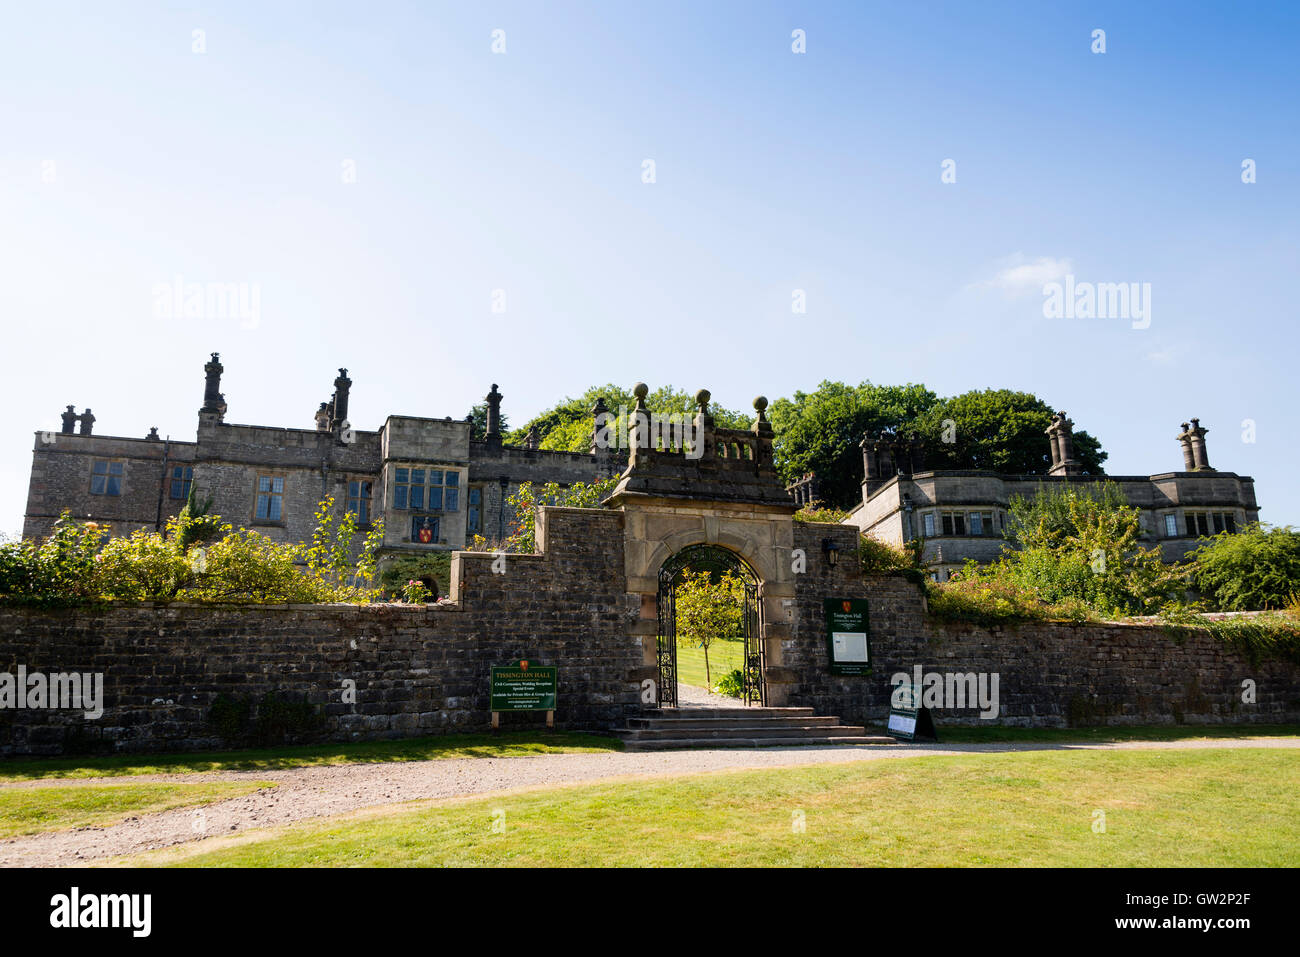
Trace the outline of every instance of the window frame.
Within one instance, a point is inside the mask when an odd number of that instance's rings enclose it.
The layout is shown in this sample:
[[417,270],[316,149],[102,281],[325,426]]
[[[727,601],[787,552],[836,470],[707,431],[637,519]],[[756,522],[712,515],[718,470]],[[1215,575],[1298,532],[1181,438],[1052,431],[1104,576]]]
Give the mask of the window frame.
[[[90,494],[95,496],[114,497],[122,497],[125,483],[125,459],[95,458],[91,462],[90,485]],[[96,491],[96,479],[102,479],[103,483],[99,491]],[[112,482],[116,478],[116,490],[113,490]],[[97,471],[101,465],[105,468],[103,472]]]
[[[286,523],[284,505],[287,483],[286,476],[281,473],[264,473],[258,472],[254,482],[254,496],[252,522],[259,525],[282,526]],[[267,517],[260,517],[258,513],[261,500],[264,495],[267,496]],[[274,517],[270,516],[272,499],[278,502],[278,514]],[[263,481],[270,482],[270,487],[264,491],[261,486]]]
[[[171,474],[168,478],[170,500],[177,501],[183,501],[188,499],[190,490],[193,485],[193,465],[172,465]],[[179,481],[181,494],[177,495],[176,490]],[[181,473],[181,478],[176,476],[177,471]]]
[[410,512],[433,512],[446,513],[459,511],[460,473],[458,469],[438,467],[393,466],[392,492],[389,499],[394,510]]
[[[374,482],[371,478],[349,477],[347,483],[345,501],[345,512],[354,514],[358,527],[370,527],[373,520]],[[353,491],[354,486],[358,487],[358,494],[354,496]]]

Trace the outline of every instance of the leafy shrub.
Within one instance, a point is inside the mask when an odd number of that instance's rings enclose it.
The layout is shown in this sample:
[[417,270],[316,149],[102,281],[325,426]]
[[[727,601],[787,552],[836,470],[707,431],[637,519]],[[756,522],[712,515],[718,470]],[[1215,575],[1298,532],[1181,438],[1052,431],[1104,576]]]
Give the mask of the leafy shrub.
[[794,521],[802,523],[820,523],[841,524],[848,515],[849,511],[827,506],[819,501],[814,501],[801,507],[793,516]]
[[100,570],[98,552],[107,528],[93,523],[75,522],[66,510],[55,523],[51,536],[43,541],[25,540],[0,545],[0,594],[12,599],[36,603],[62,603],[89,600],[100,595]]
[[924,544],[919,540],[914,540],[901,547],[892,545],[868,535],[863,535],[859,537],[858,557],[863,574],[868,575],[902,574],[909,579],[919,583],[924,578],[921,562],[921,550]]
[[1254,522],[1237,533],[1224,532],[1210,538],[1207,543],[1190,554],[1192,582],[1214,609],[1227,611],[1283,608],[1300,592],[1300,533],[1289,527],[1270,527]]
[[450,582],[450,568],[451,556],[449,552],[432,552],[424,555],[400,557],[385,561],[377,579],[380,586],[389,594],[401,593],[410,580],[422,581],[433,597],[448,594]]
[[415,604],[423,604],[428,602],[431,596],[431,593],[424,583],[418,580],[413,579],[408,581],[401,591],[404,602]]
[[736,669],[722,676],[712,690],[715,694],[738,698],[742,697],[744,692],[744,680],[742,670]]
[[[382,540],[382,525],[376,522],[352,565],[353,540],[357,532],[349,517],[321,516],[312,545],[276,543],[256,532],[218,524],[211,545],[188,544],[195,540],[193,518],[183,514],[168,521],[166,536],[140,529],[127,536],[106,540],[107,528],[91,523],[76,522],[65,511],[47,539],[0,543],[0,598],[13,602],[65,604],[99,600],[156,600],[268,602],[366,602],[374,596],[366,587],[375,575],[375,552]],[[325,500],[321,511],[327,511],[333,500]]]
[[1015,542],[1019,547],[986,573],[1010,578],[1048,604],[1079,601],[1098,614],[1109,616],[1153,614],[1169,601],[1180,597],[1185,587],[1183,573],[1162,563],[1158,550],[1142,547],[1139,509],[1127,505],[1118,487],[1110,482],[1081,487],[1042,487],[1033,501],[1018,497],[1011,501]]
[[131,535],[113,539],[104,546],[99,558],[101,591],[105,597],[124,600],[172,600],[193,583],[195,575],[176,537],[165,539],[154,533],[138,530]]
[[536,552],[536,519],[538,507],[545,505],[585,508],[599,507],[600,502],[617,486],[618,478],[589,483],[574,483],[569,486],[561,486],[556,483],[548,483],[539,489],[530,482],[522,483],[514,494],[507,499],[507,503],[514,509],[515,515],[512,531],[505,542],[505,550],[517,553],[531,554]]
[[201,601],[217,601],[313,603],[347,600],[347,590],[329,581],[305,575],[296,563],[303,559],[306,546],[279,544],[255,531],[240,528],[203,550],[205,572],[197,576],[194,585],[186,590],[185,597]]

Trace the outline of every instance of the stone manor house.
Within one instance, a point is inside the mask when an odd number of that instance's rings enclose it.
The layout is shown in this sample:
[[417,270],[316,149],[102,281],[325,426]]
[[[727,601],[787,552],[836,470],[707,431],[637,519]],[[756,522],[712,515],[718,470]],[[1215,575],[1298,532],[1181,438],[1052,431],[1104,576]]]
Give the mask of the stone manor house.
[[[521,446],[504,445],[500,427],[501,394],[494,383],[488,395],[485,435],[473,439],[471,420],[390,415],[375,432],[354,428],[347,418],[351,381],[341,368],[331,396],[314,412],[314,429],[227,423],[220,357],[215,352],[205,366],[206,380],[195,442],[163,439],[154,428],[142,438],[94,434],[94,413],[66,407],[60,432],[37,432],[23,536],[47,536],[62,511],[108,525],[115,536],[139,529],[159,530],[183,507],[192,485],[226,521],[258,530],[277,541],[310,541],[318,502],[332,495],[338,509],[352,512],[363,530],[376,518],[384,518],[384,556],[465,549],[477,534],[494,541],[511,532],[508,498],[523,482],[568,484],[618,477],[628,465],[627,453],[597,446],[595,418],[607,410],[597,402],[589,453],[538,450],[535,434]],[[1040,483],[1093,482],[1073,456],[1072,421],[1061,411],[1046,430],[1052,465],[1046,475],[1006,475],[985,471],[935,471],[924,468],[924,448],[918,438],[884,433],[863,438],[862,500],[844,522],[892,544],[924,538],[923,559],[935,579],[944,581],[969,558],[986,563],[1000,554],[1012,497],[1034,495]],[[1184,469],[1146,476],[1107,476],[1141,512],[1146,540],[1159,545],[1166,562],[1181,559],[1202,537],[1259,520],[1252,479],[1209,466],[1204,429],[1194,418],[1178,434]],[[810,474],[786,489],[796,505],[816,500],[816,478]]]
[[107,523],[115,536],[141,529],[160,530],[185,504],[192,484],[200,498],[213,497],[212,511],[235,525],[250,527],[277,541],[310,541],[318,502],[332,495],[338,509],[352,512],[363,529],[380,516],[384,519],[384,556],[464,548],[479,534],[490,540],[509,534],[511,514],[506,500],[523,482],[568,484],[618,476],[626,464],[625,453],[595,448],[587,455],[537,449],[533,436],[524,447],[504,445],[500,427],[501,394],[494,383],[487,397],[486,435],[473,440],[471,420],[390,415],[375,432],[352,427],[347,418],[351,380],[341,368],[330,400],[319,403],[313,429],[236,424],[226,421],[227,403],[221,391],[222,364],[216,352],[205,366],[206,381],[195,442],[159,438],[156,428],[143,438],[94,434],[90,408],[78,415],[72,405],[62,414],[62,431],[37,433],[23,537],[46,536],[65,508],[77,518]]
[[[1013,497],[1033,498],[1041,484],[1090,483],[1103,479],[1117,484],[1129,504],[1138,508],[1146,546],[1158,545],[1164,562],[1177,562],[1198,545],[1199,538],[1225,531],[1231,532],[1260,518],[1252,478],[1214,469],[1209,464],[1205,440],[1207,431],[1196,418],[1182,424],[1177,439],[1182,451],[1183,469],[1145,476],[1119,475],[1089,476],[1074,457],[1073,424],[1064,411],[1056,413],[1046,432],[1052,463],[1046,475],[1010,475],[978,470],[927,470],[924,465],[924,447],[918,438],[886,434],[867,436],[861,443],[864,466],[861,501],[844,520],[864,533],[896,545],[918,538],[924,539],[923,560],[933,578],[944,582],[969,559],[984,563],[997,559],[1002,549]],[[807,476],[790,488],[796,499],[815,497],[815,477]]]

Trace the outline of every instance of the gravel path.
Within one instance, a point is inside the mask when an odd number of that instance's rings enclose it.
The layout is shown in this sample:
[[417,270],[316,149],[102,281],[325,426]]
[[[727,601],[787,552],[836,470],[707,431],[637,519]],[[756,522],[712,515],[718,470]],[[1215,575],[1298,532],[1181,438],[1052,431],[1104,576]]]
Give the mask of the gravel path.
[[613,752],[345,765],[273,771],[223,772],[30,782],[0,785],[0,789],[39,786],[86,786],[153,781],[275,781],[278,786],[197,809],[180,809],[132,818],[114,826],[45,833],[0,841],[0,866],[68,866],[314,818],[421,799],[456,798],[614,778],[667,776],[738,769],[856,762],[922,756],[1045,750],[1199,749],[1204,748],[1300,748],[1300,738],[1056,745],[1052,744],[888,745],[626,753]]
[[693,707],[712,707],[735,708],[745,706],[741,699],[716,694],[705,688],[679,683],[677,688],[678,694],[678,706],[686,708]]

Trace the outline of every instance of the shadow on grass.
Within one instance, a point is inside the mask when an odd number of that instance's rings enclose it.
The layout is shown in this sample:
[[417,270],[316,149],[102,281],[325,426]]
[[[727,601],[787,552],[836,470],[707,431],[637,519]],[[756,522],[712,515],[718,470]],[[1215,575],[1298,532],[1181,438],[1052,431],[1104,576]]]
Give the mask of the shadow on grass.
[[257,771],[358,763],[404,762],[459,758],[493,758],[581,752],[622,751],[622,742],[616,738],[590,733],[529,731],[494,734],[454,734],[380,742],[330,743],[249,750],[176,754],[6,759],[0,761],[0,781],[128,775],[225,771]]

